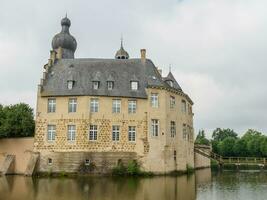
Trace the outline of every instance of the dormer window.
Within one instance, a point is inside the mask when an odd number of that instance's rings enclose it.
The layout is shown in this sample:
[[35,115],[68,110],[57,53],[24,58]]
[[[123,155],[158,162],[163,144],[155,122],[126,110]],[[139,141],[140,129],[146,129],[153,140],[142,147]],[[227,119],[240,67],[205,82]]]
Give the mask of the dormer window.
[[70,80],[67,82],[67,86],[70,91],[73,87],[74,83],[74,81]]
[[131,90],[138,90],[138,82],[136,81],[131,81]]
[[173,81],[171,80],[169,80],[168,83],[170,86],[171,87],[173,87]]
[[98,81],[93,81],[93,88],[94,90],[98,90],[99,88],[100,82]]
[[112,90],[114,87],[114,82],[112,81],[107,81],[107,86],[108,90]]

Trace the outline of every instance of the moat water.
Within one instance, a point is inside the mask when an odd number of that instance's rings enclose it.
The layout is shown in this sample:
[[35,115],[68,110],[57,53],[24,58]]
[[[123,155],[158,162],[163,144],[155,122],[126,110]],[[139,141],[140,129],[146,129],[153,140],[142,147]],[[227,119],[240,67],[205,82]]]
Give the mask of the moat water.
[[189,176],[170,177],[170,176],[163,177],[141,178],[124,178],[102,177],[57,178],[35,178],[20,176],[4,176],[0,177],[0,199],[3,200],[86,200],[90,199],[95,200],[240,200],[267,200],[267,172],[251,171],[246,171],[232,172],[228,171],[220,172],[212,172],[208,169],[198,171],[194,174]]

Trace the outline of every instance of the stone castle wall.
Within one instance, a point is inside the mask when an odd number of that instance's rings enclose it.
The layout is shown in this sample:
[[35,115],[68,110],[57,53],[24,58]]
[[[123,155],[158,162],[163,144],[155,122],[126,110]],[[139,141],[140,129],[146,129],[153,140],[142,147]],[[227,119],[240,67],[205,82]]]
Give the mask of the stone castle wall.
[[[135,153],[139,163],[141,164],[143,170],[163,173],[178,170],[186,170],[187,164],[194,168],[193,137],[193,113],[181,113],[181,101],[187,99],[177,94],[161,89],[147,89],[147,94],[155,93],[159,94],[159,108],[152,108],[150,104],[150,96],[146,99],[135,99],[137,102],[137,112],[134,114],[128,114],[128,101],[132,98],[121,98],[121,113],[112,113],[112,100],[119,98],[108,97],[86,96],[77,96],[77,111],[74,113],[68,113],[68,101],[70,97],[56,97],[56,113],[47,113],[47,97],[42,97],[38,94],[36,121],[36,131],[35,136],[34,151],[40,152],[43,159],[49,158],[43,155],[48,155],[53,156],[58,157],[56,152],[63,152],[108,153],[112,152],[117,153]],[[52,125],[56,125],[56,138],[54,142],[47,142],[47,124]],[[98,137],[97,141],[89,141],[88,136],[90,123],[98,126]],[[67,125],[76,125],[76,140],[72,142],[67,141]],[[156,119],[160,120],[159,133],[157,137],[151,135],[151,119]],[[117,142],[113,142],[111,137],[112,125],[120,125],[120,140]],[[96,113],[90,113],[90,98],[99,98],[99,111]],[[128,126],[136,126],[136,142],[128,142]],[[170,134],[170,121],[176,121],[176,136],[171,138]],[[176,104],[174,108],[170,109],[170,95],[175,96]],[[185,140],[183,136],[183,124],[186,124],[188,129],[188,136]],[[118,162],[117,156],[112,163]],[[44,159],[41,163],[48,163]],[[46,169],[41,166],[40,170]],[[82,156],[81,163],[85,157]],[[187,102],[188,107],[190,102]]]
[[30,159],[32,150],[33,150],[33,145],[34,139],[33,137],[30,137],[26,138],[14,138],[4,139],[0,139],[0,170],[3,163],[6,155],[15,155],[15,159],[14,172],[16,174],[24,174],[25,171],[28,163]]

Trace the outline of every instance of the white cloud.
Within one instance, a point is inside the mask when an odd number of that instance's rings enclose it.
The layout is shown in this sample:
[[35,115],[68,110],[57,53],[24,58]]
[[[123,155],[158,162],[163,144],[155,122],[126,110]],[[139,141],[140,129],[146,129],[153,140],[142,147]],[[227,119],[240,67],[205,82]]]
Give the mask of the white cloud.
[[267,17],[266,12],[267,2],[263,0],[252,1],[248,0],[172,0],[124,1],[120,0],[106,1],[59,0],[36,1],[1,1],[0,16],[0,93],[0,103],[9,104],[24,101],[35,107],[37,85],[41,76],[43,66],[47,61],[53,35],[60,31],[60,20],[67,12],[72,21],[71,32],[76,38],[78,42],[76,57],[113,57],[118,47],[121,32],[124,36],[125,46],[131,57],[139,57],[139,48],[147,48],[148,57],[152,59],[156,66],[161,66],[166,72],[169,64],[172,64],[172,69],[184,91],[190,95],[195,103],[195,124],[196,130],[200,128],[211,130],[219,126],[233,128],[241,132],[248,128],[255,128],[267,132],[266,117],[267,110],[265,106],[267,99],[266,79],[267,47]]

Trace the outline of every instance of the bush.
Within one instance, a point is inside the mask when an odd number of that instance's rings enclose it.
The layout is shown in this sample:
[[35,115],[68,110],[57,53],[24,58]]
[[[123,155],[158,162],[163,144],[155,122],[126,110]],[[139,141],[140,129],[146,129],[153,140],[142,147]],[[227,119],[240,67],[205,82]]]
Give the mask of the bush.
[[134,160],[132,161],[130,161],[127,166],[127,174],[132,176],[135,175],[140,175],[141,171],[140,172],[140,167],[136,161]]

